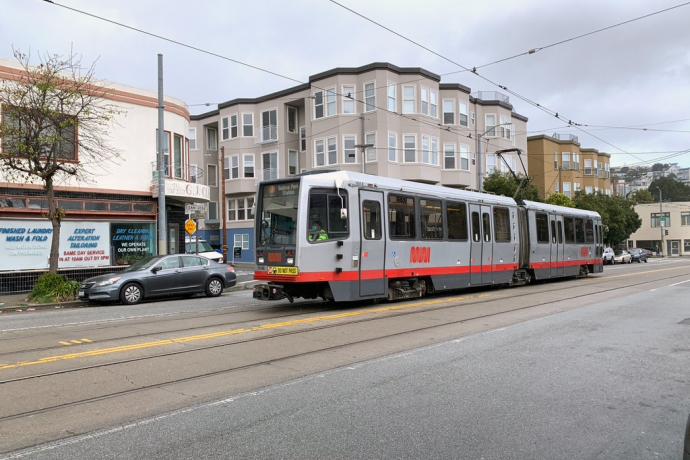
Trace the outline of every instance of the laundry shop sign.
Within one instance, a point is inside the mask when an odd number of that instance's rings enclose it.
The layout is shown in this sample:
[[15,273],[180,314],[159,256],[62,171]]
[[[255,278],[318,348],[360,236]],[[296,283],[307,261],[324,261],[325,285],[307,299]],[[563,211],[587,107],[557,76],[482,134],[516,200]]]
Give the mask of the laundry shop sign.
[[[208,202],[210,199],[210,187],[203,184],[194,183],[173,179],[165,179],[165,196],[175,198],[185,202]],[[154,181],[152,189],[154,197],[158,197],[158,184]]]

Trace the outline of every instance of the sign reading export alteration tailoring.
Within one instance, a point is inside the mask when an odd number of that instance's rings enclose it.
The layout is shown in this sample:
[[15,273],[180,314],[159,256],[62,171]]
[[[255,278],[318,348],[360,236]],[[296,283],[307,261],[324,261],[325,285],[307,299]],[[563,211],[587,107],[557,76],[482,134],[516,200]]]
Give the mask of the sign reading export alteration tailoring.
[[[49,221],[17,220],[0,220],[0,270],[16,270],[43,269],[47,268],[52,238],[52,225]],[[110,230],[108,222],[81,222],[63,221],[61,225],[58,268],[78,268],[110,265]]]

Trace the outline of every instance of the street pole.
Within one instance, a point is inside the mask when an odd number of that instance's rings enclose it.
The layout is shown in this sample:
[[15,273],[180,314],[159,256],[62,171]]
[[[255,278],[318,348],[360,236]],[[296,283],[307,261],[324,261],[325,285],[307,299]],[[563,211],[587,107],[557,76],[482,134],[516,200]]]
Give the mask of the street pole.
[[225,191],[224,162],[224,146],[221,146],[220,151],[220,159],[221,167],[219,176],[221,180],[220,193],[221,196],[219,200],[222,204],[221,209],[222,207],[223,212],[221,215],[221,237],[220,239],[223,257],[223,262],[227,264],[228,256],[228,245],[226,240],[227,232],[227,218],[225,206],[226,202]]
[[365,118],[364,115],[360,115],[361,125],[361,138],[360,143],[355,145],[355,148],[359,148],[361,152],[360,156],[361,166],[361,172],[366,175],[366,149],[370,147],[374,147],[374,144],[369,144],[365,143],[365,129],[364,122]]
[[165,143],[164,121],[164,111],[163,72],[163,55],[159,53],[158,56],[158,140],[157,164],[158,180],[158,254],[163,255],[167,254],[167,220],[166,209],[165,186],[164,141]]
[[665,256],[664,255],[664,229],[665,231],[664,221],[662,215],[663,211],[662,204],[662,190],[660,186],[659,188],[659,221],[661,241],[661,257]]
[[481,150],[481,136],[477,134],[476,139],[476,156],[477,184],[477,188],[479,192],[483,191],[482,159]]

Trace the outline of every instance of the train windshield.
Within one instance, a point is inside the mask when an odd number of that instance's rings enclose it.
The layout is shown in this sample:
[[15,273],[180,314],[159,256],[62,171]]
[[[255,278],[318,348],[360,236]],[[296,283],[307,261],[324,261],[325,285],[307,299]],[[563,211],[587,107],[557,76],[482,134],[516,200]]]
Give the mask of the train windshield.
[[296,241],[297,215],[299,196],[299,181],[262,185],[261,196],[258,212],[260,217],[259,244],[263,246],[270,245],[295,245]]

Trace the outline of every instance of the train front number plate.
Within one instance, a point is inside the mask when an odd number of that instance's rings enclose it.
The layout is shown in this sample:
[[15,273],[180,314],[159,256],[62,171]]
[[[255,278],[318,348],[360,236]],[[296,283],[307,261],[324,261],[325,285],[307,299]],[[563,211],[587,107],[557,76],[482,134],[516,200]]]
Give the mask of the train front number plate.
[[282,275],[295,276],[299,275],[299,269],[296,267],[268,267],[268,275]]

